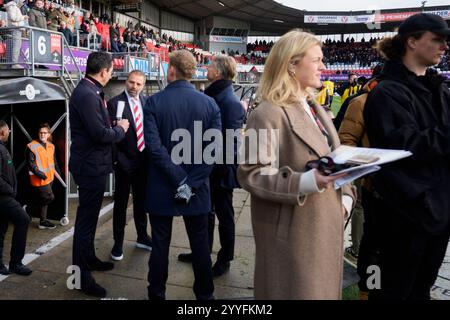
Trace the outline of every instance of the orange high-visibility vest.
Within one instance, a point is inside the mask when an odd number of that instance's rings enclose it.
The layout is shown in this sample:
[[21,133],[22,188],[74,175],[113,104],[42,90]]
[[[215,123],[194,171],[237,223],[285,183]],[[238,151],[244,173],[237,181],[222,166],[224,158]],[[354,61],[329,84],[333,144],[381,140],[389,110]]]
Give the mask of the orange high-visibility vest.
[[32,151],[36,158],[35,163],[39,170],[44,173],[47,177],[47,179],[43,180],[38,177],[33,173],[29,171],[31,185],[35,187],[44,186],[50,184],[54,180],[55,170],[54,157],[54,153],[55,149],[53,144],[49,142],[46,143],[46,149],[37,141],[34,140],[26,146]]

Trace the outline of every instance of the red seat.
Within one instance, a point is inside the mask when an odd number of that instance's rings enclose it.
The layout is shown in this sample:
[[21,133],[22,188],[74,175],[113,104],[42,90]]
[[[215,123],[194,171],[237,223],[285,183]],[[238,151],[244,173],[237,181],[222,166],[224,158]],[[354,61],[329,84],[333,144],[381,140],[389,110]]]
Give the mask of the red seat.
[[6,45],[4,43],[0,42],[0,57],[4,57],[4,56],[6,52]]

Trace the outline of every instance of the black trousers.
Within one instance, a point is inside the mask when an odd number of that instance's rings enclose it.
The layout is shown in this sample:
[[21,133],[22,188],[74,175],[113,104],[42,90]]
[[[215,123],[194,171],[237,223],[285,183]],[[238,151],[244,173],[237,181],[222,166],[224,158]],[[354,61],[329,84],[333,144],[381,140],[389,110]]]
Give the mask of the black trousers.
[[233,206],[233,189],[226,189],[219,186],[211,184],[211,197],[213,213],[209,215],[209,224],[208,228],[210,248],[212,250],[214,235],[215,221],[215,216],[217,216],[219,223],[218,230],[219,228],[219,235],[221,247],[216,258],[218,263],[226,263],[234,259],[235,233],[235,220],[234,218],[235,214]]
[[[360,278],[358,286],[361,291],[370,291],[367,287],[367,280],[371,274],[367,272],[368,267],[372,265],[379,265],[380,227],[378,226],[378,222],[383,223],[378,217],[381,213],[383,209],[381,198],[374,193],[368,190],[363,186],[361,189],[361,198],[364,216],[363,232],[360,244],[357,266],[357,272]],[[389,223],[389,221],[384,221],[384,223]]]
[[[208,241],[208,218],[206,214],[191,216],[183,216],[184,221],[192,252],[193,262],[192,262],[195,279],[193,287],[194,294],[198,300],[208,300],[213,298],[214,286],[212,272],[212,266]],[[166,284],[168,276],[169,254],[169,248],[171,240],[173,216],[160,216],[150,214],[150,221],[152,228],[152,238],[153,244],[149,264],[148,282],[149,280],[148,293],[150,299],[165,299]]]
[[2,259],[3,255],[4,242],[4,238],[7,231],[9,222],[11,222],[14,226],[10,256],[10,265],[20,264],[25,254],[26,243],[28,227],[30,220],[28,215],[19,203],[13,198],[0,196],[0,263],[3,263]]
[[107,175],[92,177],[73,175],[74,180],[78,186],[79,198],[79,202],[75,224],[73,243],[73,264],[80,267],[81,275],[81,286],[86,285],[93,281],[89,266],[90,264],[94,264],[100,260],[96,256],[94,244],[95,234],[100,211],[107,180]]
[[127,172],[117,167],[115,170],[115,178],[116,180],[114,198],[113,221],[113,234],[116,247],[122,248],[124,239],[124,231],[126,223],[126,212],[130,191],[130,187],[133,193],[133,212],[135,225],[137,233],[137,241],[143,241],[149,238],[147,231],[147,215],[145,211],[145,192],[147,175],[144,168],[136,170],[132,172]]
[[369,294],[369,299],[378,300],[430,300],[430,289],[435,282],[446,252],[449,237],[449,233],[437,235],[428,234],[417,227],[410,224],[390,207],[386,203],[382,202],[383,208],[381,212],[384,217],[389,217],[381,224],[380,233],[380,259],[381,281],[381,289],[377,290],[371,290]]
[[32,216],[40,217],[41,221],[47,219],[47,213],[48,205],[54,201],[54,195],[52,189],[52,183],[44,186],[38,187],[31,187],[31,201],[27,208],[27,212]]

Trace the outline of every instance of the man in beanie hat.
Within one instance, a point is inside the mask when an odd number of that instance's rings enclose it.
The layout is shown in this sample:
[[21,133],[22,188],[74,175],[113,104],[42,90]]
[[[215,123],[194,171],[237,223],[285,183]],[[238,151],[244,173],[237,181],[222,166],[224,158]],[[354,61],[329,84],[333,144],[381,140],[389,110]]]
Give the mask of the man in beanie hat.
[[369,94],[364,111],[364,118],[370,146],[375,148],[402,149],[411,151],[413,155],[408,158],[385,166],[373,176],[374,188],[381,198],[380,208],[377,213],[380,257],[381,285],[370,292],[369,299],[379,299],[426,300],[430,299],[430,289],[436,280],[438,273],[446,252],[450,230],[450,144],[450,91],[444,83],[444,78],[430,67],[437,65],[449,48],[447,42],[450,31],[445,21],[437,15],[420,13],[406,19],[399,27],[398,34],[391,38],[386,38],[377,43],[377,50],[387,61],[382,72],[383,79]]

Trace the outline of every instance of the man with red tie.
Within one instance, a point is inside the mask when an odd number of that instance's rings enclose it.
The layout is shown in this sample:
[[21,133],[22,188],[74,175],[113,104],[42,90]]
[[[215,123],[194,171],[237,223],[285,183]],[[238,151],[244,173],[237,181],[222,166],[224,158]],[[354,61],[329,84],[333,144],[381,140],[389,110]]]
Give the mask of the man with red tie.
[[126,90],[108,102],[108,110],[113,121],[119,118],[127,119],[130,123],[130,130],[126,133],[125,138],[116,144],[114,155],[115,187],[113,218],[113,227],[114,245],[111,251],[111,258],[116,261],[123,260],[123,253],[124,231],[126,223],[126,212],[130,191],[130,187],[133,193],[133,208],[134,220],[137,233],[137,238],[136,247],[151,251],[152,247],[152,242],[147,230],[147,222],[148,218],[144,206],[146,183],[147,177],[146,173],[145,160],[146,155],[143,131],[143,108],[146,99],[141,93],[145,85],[146,77],[144,73],[138,70],[135,70],[129,73],[126,83]]

